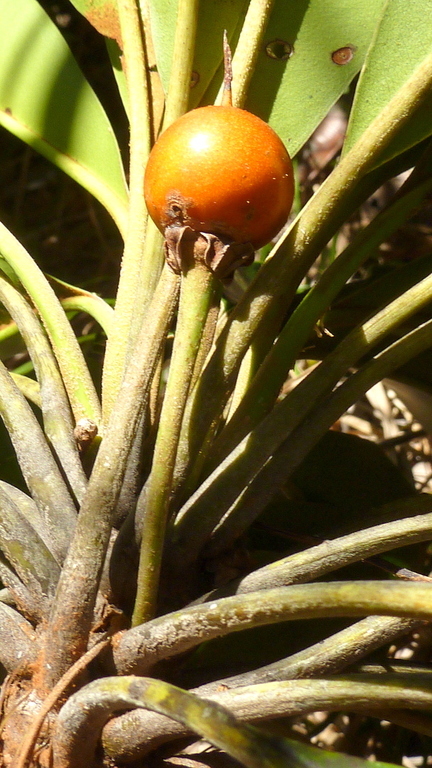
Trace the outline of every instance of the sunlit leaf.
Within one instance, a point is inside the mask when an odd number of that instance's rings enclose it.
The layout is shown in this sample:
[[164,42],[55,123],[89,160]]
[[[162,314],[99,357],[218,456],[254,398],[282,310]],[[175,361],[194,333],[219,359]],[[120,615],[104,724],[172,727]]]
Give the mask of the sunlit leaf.
[[[432,25],[424,21],[432,16],[432,0],[413,0],[408,4],[403,0],[388,0],[377,33],[367,57],[364,68],[359,81],[351,114],[344,148],[345,152],[352,147],[365,129],[412,74],[415,69],[432,49]],[[402,152],[432,134],[432,94],[426,100],[387,148],[380,158],[381,163]]]
[[122,231],[125,225],[127,202],[127,192],[118,145],[103,108],[81,72],[61,34],[36,0],[16,0],[12,3],[0,3],[0,27],[3,39],[0,51],[0,124],[44,155],[88,190],[106,207]]
[[345,91],[362,66],[382,8],[383,0],[300,0],[287,6],[285,0],[276,0],[249,90],[246,107],[269,122],[282,138],[290,153],[294,155],[306,141],[334,103]]

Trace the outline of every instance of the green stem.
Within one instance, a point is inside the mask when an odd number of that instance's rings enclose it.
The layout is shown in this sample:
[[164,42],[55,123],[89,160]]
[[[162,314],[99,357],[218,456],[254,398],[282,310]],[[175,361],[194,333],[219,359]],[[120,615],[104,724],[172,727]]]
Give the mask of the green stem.
[[[260,49],[263,36],[274,4],[274,0],[251,0],[250,2],[232,61],[232,101],[234,107],[243,107],[247,96],[247,90],[253,74]],[[218,94],[216,103],[220,103],[223,91],[223,84]]]
[[355,237],[347,247],[332,263],[294,311],[273,346],[229,423],[212,446],[210,471],[218,465],[248,432],[255,427],[271,408],[282,386],[300,351],[308,339],[315,325],[348,279],[374,250],[398,228],[421,202],[432,186],[432,179],[429,178],[417,187],[400,196],[392,202],[389,207],[379,213],[372,222]]
[[52,686],[69,667],[85,650],[93,617],[93,611],[102,569],[111,531],[112,515],[119,495],[131,448],[137,428],[148,399],[148,395],[168,326],[172,319],[177,301],[179,278],[166,266],[148,311],[148,320],[143,325],[121,387],[115,407],[100,447],[78,519],[76,533],[71,545],[61,575],[46,635],[47,649],[45,676],[47,685]]
[[38,382],[24,375],[18,374],[12,371],[9,371],[10,375],[20,391],[24,396],[28,400],[39,408],[43,407],[40,394],[40,387]]
[[53,552],[62,562],[68,548],[74,531],[76,520],[76,509],[40,426],[30,407],[14,383],[4,365],[0,362],[0,415],[3,420],[15,450],[19,464],[28,488],[46,524],[53,542]]
[[212,300],[215,278],[205,265],[198,261],[190,268],[186,268],[183,272],[178,319],[168,380],[159,425],[150,478],[142,493],[139,503],[144,508],[137,594],[133,617],[133,626],[153,618],[156,606],[160,569],[176,454],[183,414],[203,330]]
[[419,620],[379,616],[370,616],[354,623],[340,631],[288,657],[251,671],[238,674],[199,687],[196,692],[203,696],[226,684],[230,689],[245,685],[281,680],[315,677],[337,673],[348,666],[357,662],[374,651],[385,646],[419,627]]
[[[313,757],[320,754],[317,749],[274,737],[248,725],[239,723],[229,710],[212,701],[202,699],[184,690],[163,681],[129,676],[131,677],[108,677],[90,683],[72,696],[62,708],[58,716],[54,746],[54,765],[70,765],[76,768],[86,768],[94,763],[97,744],[103,727],[116,711],[138,707],[152,710],[181,723],[233,757],[246,768],[293,768],[299,764],[313,765]],[[297,755],[306,753],[306,759],[298,761]]]
[[98,425],[100,421],[100,404],[84,358],[76,338],[57,297],[41,271],[28,253],[4,225],[0,223],[0,251],[2,256],[12,268],[34,303],[43,321],[51,341],[62,375],[76,421],[82,418],[89,418]]
[[94,319],[101,327],[107,337],[109,337],[114,316],[114,311],[110,305],[97,296],[85,295],[78,294],[61,300],[64,311],[71,311],[84,312]]
[[[432,500],[429,495],[399,500],[372,512],[378,517],[389,512],[396,517],[393,521],[372,526],[320,544],[289,556],[253,572],[240,581],[236,589],[238,594],[256,590],[314,580],[325,574],[350,564],[396,548],[432,539]],[[405,517],[411,512],[418,512],[414,517]]]
[[163,125],[163,131],[179,117],[187,111],[188,106],[197,24],[199,0],[178,0],[178,6],[176,26],[173,50],[173,57]]
[[0,277],[0,300],[17,324],[33,364],[40,387],[39,391],[43,416],[44,431],[60,463],[76,499],[80,503],[85,491],[87,482],[78,453],[74,432],[74,426],[69,404],[60,373],[49,342],[36,316],[23,296],[7,281]]
[[355,402],[373,385],[431,345],[432,335],[432,321],[429,321],[405,336],[369,362],[332,393],[330,397],[310,412],[302,424],[288,437],[262,471],[258,473],[245,492],[236,500],[226,516],[212,542],[212,550],[223,549],[239,536],[268,503],[278,488],[285,482],[311,449],[347,408]]
[[145,674],[160,660],[172,658],[208,640],[250,628],[294,620],[325,617],[383,615],[430,620],[432,616],[432,585],[428,583],[372,581],[351,581],[294,585],[266,590],[264,599],[262,591],[224,598],[199,605],[193,605],[176,612],[170,613],[127,631],[120,637],[113,650],[114,660],[118,674]]
[[[180,559],[184,568],[193,560],[212,530],[245,493],[250,495],[251,489],[245,491],[270,458],[312,409],[317,402],[321,402],[347,371],[388,333],[430,301],[432,293],[432,276],[428,276],[364,324],[351,332],[326,359],[283,400],[277,404],[271,413],[251,432],[239,444],[187,502],[179,514],[174,527],[174,539],[184,554]],[[424,346],[428,337],[428,329],[423,327],[419,332],[419,344]],[[402,340],[406,344],[405,350],[409,355],[409,344],[414,342],[411,334]],[[334,421],[344,411],[343,407],[332,420]],[[390,370],[398,366],[392,361]],[[274,487],[270,482],[268,493]],[[398,351],[389,353],[391,358]],[[255,505],[251,503],[251,514]],[[356,396],[348,404],[356,401]]]
[[121,384],[128,358],[135,342],[137,329],[131,332],[136,297],[140,294],[141,288],[139,281],[141,270],[147,218],[143,186],[144,171],[150,149],[150,121],[145,57],[139,8],[136,0],[119,0],[118,6],[123,46],[124,65],[127,81],[130,100],[130,145],[129,216],[121,272],[111,333],[107,345],[103,376],[103,410],[104,422],[107,423]]
[[[192,455],[196,455],[212,425],[218,418],[232,389],[239,364],[264,318],[274,311],[280,318],[295,294],[296,288],[315,259],[351,212],[353,201],[368,184],[368,178],[362,179],[379,161],[381,153],[422,102],[429,92],[432,78],[432,53],[420,65],[366,130],[359,140],[322,185],[275,247],[242,300],[231,314],[230,320],[220,337],[214,353],[204,371],[194,397],[195,421],[190,433],[194,435],[194,444],[191,449]],[[179,475],[185,475],[188,469],[184,466],[179,468]]]

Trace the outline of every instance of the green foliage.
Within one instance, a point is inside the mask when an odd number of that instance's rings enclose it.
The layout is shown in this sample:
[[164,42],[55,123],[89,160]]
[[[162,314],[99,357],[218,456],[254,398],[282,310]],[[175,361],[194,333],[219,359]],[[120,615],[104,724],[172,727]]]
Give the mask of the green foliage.
[[4,43],[0,52],[0,124],[43,154],[87,189],[104,204],[120,228],[124,229],[127,204],[127,193],[119,150],[113,131],[100,103],[76,63],[60,33],[36,0],[18,0],[15,4],[3,3],[0,12],[0,22]]
[[[367,126],[409,77],[432,48],[432,33],[429,25],[424,23],[424,18],[432,13],[432,5],[429,0],[417,0],[408,6],[403,0],[393,0],[384,4],[382,16],[376,29],[356,91],[345,143],[345,151],[351,149]],[[385,161],[417,143],[432,133],[432,125],[430,117],[432,106],[432,96],[429,95],[404,128],[399,131],[380,158],[380,163]]]

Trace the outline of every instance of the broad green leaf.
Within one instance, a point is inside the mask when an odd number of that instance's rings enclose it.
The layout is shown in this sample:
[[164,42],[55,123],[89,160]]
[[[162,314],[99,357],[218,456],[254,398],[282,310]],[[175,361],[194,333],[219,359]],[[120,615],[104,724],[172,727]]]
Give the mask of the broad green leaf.
[[107,208],[121,230],[125,229],[127,205],[127,190],[118,146],[110,124],[100,103],[81,72],[61,34],[36,0],[14,0],[13,3],[0,3],[0,26],[2,41],[0,48],[0,124],[44,155],[88,190]]
[[[292,156],[296,154],[335,102],[345,91],[362,66],[382,8],[383,0],[300,0],[287,6],[286,0],[276,0],[258,59],[256,70],[251,82],[246,107],[270,123],[283,140]],[[343,61],[346,56],[349,60],[344,64],[339,64],[332,60]]]
[[[387,0],[380,24],[365,63],[356,92],[344,148],[345,152],[351,148],[366,128],[412,74],[415,69],[432,49],[432,0],[412,0],[409,4],[404,0]],[[432,134],[432,95],[430,95],[412,118],[381,156],[381,163],[397,155]]]
[[[229,40],[234,36],[244,17],[248,4],[248,0],[207,0],[200,5],[196,37],[196,43],[193,70],[197,75],[196,82],[191,91],[190,106],[192,108],[198,105],[220,65],[223,58],[223,33],[226,29]],[[149,0],[151,25],[158,69],[166,93],[171,70],[177,10],[178,3],[174,0]]]

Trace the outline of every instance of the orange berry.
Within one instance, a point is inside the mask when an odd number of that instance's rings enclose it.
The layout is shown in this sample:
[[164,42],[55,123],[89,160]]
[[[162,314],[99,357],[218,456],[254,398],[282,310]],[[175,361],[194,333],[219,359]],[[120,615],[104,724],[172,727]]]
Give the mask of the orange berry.
[[292,205],[294,190],[293,172],[291,160],[280,138],[264,121],[249,112],[230,106],[208,106],[190,111],[173,123],[159,138],[150,155],[145,175],[144,188],[147,207],[151,217],[163,233],[167,227],[187,225],[197,231],[208,232],[241,243],[251,243],[256,248],[263,246],[275,236],[286,222]]

